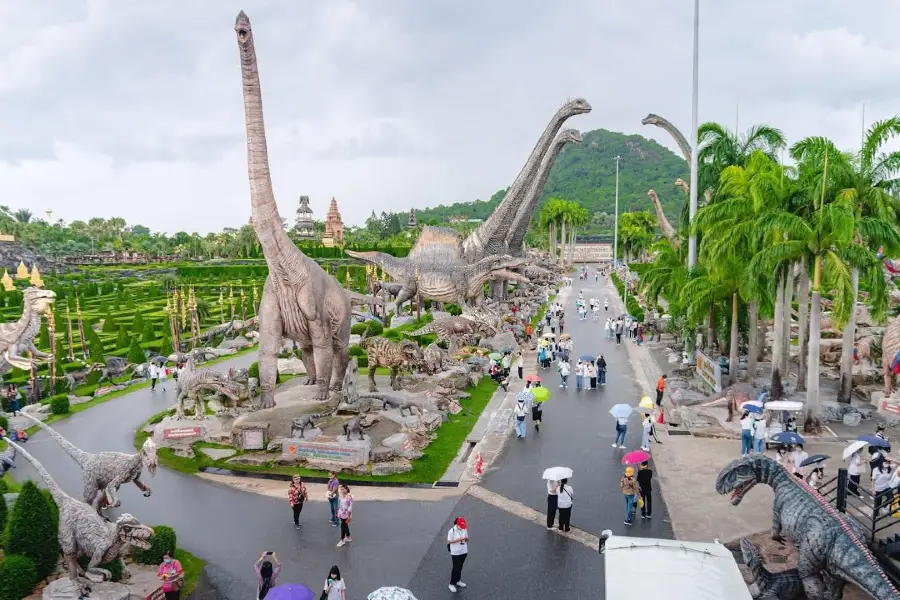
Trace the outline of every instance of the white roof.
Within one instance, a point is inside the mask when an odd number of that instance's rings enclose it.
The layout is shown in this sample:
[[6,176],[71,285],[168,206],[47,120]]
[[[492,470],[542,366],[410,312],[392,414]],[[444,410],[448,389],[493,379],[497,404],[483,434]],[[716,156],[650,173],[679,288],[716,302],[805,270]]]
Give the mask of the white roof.
[[803,410],[803,402],[793,401],[779,400],[781,401],[771,401],[764,404],[764,410],[787,411],[794,412]]
[[717,543],[705,543],[620,536],[611,536],[606,542],[604,555],[606,579],[606,600],[751,600],[751,595],[732,554],[725,546]]

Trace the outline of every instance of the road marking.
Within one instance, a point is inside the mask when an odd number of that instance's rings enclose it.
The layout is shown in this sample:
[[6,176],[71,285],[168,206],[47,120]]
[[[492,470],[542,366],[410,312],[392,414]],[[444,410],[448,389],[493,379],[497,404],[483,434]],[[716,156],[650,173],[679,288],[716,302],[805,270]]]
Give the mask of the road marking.
[[[482,501],[508,513],[546,528],[546,515],[516,501],[490,491],[478,485],[473,485],[467,489],[466,494]],[[563,532],[555,528],[551,531],[558,535],[568,538],[594,550],[599,549],[599,537],[574,527],[568,532]]]

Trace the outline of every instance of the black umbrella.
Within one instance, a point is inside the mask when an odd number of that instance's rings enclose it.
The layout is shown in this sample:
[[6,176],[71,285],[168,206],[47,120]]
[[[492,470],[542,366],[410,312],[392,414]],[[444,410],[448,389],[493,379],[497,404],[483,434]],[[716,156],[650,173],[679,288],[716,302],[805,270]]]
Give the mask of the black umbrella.
[[821,463],[830,458],[830,456],[825,455],[821,454],[817,454],[807,458],[801,462],[800,466],[803,467],[813,464]]

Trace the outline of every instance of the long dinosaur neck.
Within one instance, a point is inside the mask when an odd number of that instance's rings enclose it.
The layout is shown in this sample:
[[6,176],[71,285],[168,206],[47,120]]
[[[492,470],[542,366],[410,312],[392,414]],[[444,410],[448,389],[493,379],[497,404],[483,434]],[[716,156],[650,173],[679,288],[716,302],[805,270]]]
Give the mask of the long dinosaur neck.
[[465,255],[469,262],[473,262],[484,256],[502,251],[512,221],[522,202],[524,194],[535,177],[542,159],[550,147],[555,136],[571,113],[564,107],[555,113],[537,142],[524,166],[507,192],[504,198],[489,218],[467,237],[463,244]]
[[649,196],[654,205],[658,224],[666,238],[673,244],[677,244],[676,234],[674,229],[667,219],[662,208],[658,195],[651,189]]
[[239,43],[248,155],[248,170],[253,222],[253,226],[270,268],[290,271],[285,274],[293,279],[304,276],[299,268],[304,261],[285,260],[287,254],[303,255],[286,235],[274,196],[269,164],[260,85],[257,61],[252,33],[248,33],[247,40]]
[[657,116],[657,120],[654,124],[668,132],[672,136],[682,153],[686,161],[690,164],[691,162],[691,147],[681,132],[671,123],[665,119]]
[[71,499],[67,494],[66,495],[46,470],[41,463],[23,448],[16,443],[5,437],[1,439],[4,439],[10,447],[14,448],[25,457],[37,472],[50,492],[59,507],[66,500]]
[[524,255],[524,239],[535,209],[539,201],[548,178],[556,159],[564,146],[573,139],[557,137],[548,153],[541,163],[537,175],[530,185],[524,199],[515,216],[506,238],[509,251],[516,256]]
[[49,433],[71,458],[83,469],[86,463],[91,456],[90,454],[77,447],[53,429],[38,419],[27,413],[20,413]]

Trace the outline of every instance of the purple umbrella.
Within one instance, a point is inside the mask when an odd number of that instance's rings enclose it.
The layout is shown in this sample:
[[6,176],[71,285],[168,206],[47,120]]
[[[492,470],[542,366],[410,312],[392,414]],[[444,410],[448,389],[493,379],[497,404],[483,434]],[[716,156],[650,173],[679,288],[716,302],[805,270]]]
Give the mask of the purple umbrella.
[[273,587],[266,596],[266,600],[314,600],[316,594],[306,586],[302,584],[289,583]]

